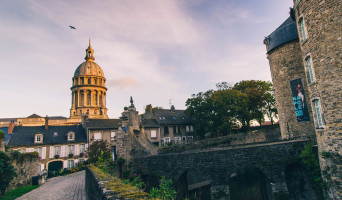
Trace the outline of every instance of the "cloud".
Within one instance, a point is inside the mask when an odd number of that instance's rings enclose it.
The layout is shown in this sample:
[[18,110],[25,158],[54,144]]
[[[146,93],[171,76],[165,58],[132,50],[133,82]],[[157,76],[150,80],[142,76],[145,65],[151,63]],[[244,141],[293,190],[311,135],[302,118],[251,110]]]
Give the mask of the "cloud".
[[134,87],[138,87],[139,85],[135,80],[129,77],[123,77],[125,78],[115,79],[109,80],[109,82],[107,86],[108,87],[116,87],[122,90],[123,89],[131,88]]

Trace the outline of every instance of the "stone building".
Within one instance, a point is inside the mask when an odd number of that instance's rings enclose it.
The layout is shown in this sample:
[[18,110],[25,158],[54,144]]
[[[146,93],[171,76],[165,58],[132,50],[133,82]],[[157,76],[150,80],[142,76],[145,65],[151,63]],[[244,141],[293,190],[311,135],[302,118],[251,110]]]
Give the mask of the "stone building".
[[81,125],[67,126],[50,126],[46,125],[44,126],[18,126],[14,127],[13,134],[8,143],[9,151],[13,150],[17,150],[23,153],[35,151],[39,153],[39,172],[45,169],[49,170],[50,166],[53,166],[54,171],[64,168],[73,168],[78,162],[82,162],[86,160],[85,156],[85,152],[88,146],[85,129]]
[[[275,91],[275,96],[277,104],[277,108],[279,115],[279,122],[281,130],[282,139],[291,139],[306,136],[315,136],[314,125],[311,109],[311,103],[308,98],[308,89],[303,64],[301,57],[301,53],[296,25],[295,21],[290,16],[273,32],[265,38],[264,43],[266,44],[267,52],[267,57],[269,61],[273,84]],[[301,84],[302,88],[292,88],[293,84],[296,87]],[[299,98],[300,103],[298,104],[297,98],[302,95],[303,99]]]
[[[295,78],[301,80],[303,87],[299,88],[303,94],[298,94],[300,93],[297,86],[297,97],[293,95],[293,103],[297,109],[299,104],[304,99],[308,109],[311,123],[306,123],[306,129],[298,129],[294,136],[302,134],[303,137],[309,135],[312,129],[316,132],[321,168],[324,179],[327,183],[327,199],[342,199],[342,138],[342,68],[341,64],[342,58],[341,54],[342,44],[342,2],[338,0],[321,1],[317,0],[310,1],[294,0],[294,6],[291,12],[291,25],[282,26],[265,39],[274,84],[276,91],[276,97],[278,105],[282,135],[284,138],[291,137],[290,128],[289,130],[287,124],[296,125],[290,121],[295,110],[288,110],[281,108],[285,105],[291,105],[291,100],[283,98],[289,94],[288,81]],[[294,24],[298,32],[295,37],[294,34]],[[291,87],[292,94],[296,94]],[[284,75],[290,76],[287,80]],[[272,41],[272,37],[277,39]]]
[[70,118],[79,118],[84,115],[86,115],[90,118],[96,118],[107,119],[106,96],[106,90],[107,92],[106,84],[106,80],[103,72],[100,66],[95,63],[94,51],[91,47],[90,40],[89,41],[89,45],[86,51],[86,55],[85,59],[86,61],[79,65],[75,71],[74,76],[72,80],[73,84],[71,88],[72,94],[72,106],[70,110]]
[[194,140],[194,130],[193,126],[195,121],[189,116],[184,113],[185,110],[176,110],[174,106],[171,106],[171,109],[152,109],[152,105],[147,105],[144,113],[142,117],[142,124],[146,133],[148,137],[155,145],[160,146],[171,143],[176,144],[186,143]]
[[324,176],[328,183],[328,195],[330,199],[342,199],[342,108],[342,56],[341,52],[342,46],[342,1],[338,0],[320,1],[321,0],[304,1],[294,0],[294,10],[298,31],[301,50],[302,61],[304,65],[313,112],[318,145],[321,158],[321,166]]

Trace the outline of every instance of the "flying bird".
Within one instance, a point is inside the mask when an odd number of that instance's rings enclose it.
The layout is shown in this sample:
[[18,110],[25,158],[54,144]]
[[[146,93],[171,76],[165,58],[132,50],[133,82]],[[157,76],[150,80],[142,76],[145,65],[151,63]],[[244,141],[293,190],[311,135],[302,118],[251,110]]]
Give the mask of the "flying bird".
[[72,26],[68,26],[72,29],[76,29],[76,28]]

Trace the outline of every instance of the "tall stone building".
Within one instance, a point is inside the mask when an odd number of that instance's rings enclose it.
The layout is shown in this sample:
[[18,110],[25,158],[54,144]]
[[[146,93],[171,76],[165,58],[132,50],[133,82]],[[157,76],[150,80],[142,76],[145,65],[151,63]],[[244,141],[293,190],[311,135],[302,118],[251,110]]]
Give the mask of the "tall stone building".
[[107,113],[106,102],[106,93],[107,89],[105,84],[106,80],[103,71],[100,66],[95,63],[94,51],[92,48],[89,39],[89,45],[86,51],[86,55],[85,59],[86,61],[79,65],[74,74],[72,81],[73,84],[71,88],[72,94],[72,106],[70,110],[70,118],[79,118],[84,115],[88,115],[88,118],[93,118],[108,119]]
[[[342,80],[342,56],[341,52],[342,46],[342,1],[338,0],[330,0],[326,1],[316,0],[309,1],[299,0],[294,0],[294,7],[291,13],[291,20],[290,18],[268,37],[264,41],[267,47],[268,58],[271,66],[272,77],[276,91],[276,97],[279,108],[279,112],[281,128],[283,138],[291,138],[292,136],[308,136],[313,130],[316,134],[322,173],[323,177],[327,184],[327,199],[342,199]],[[305,115],[303,105],[307,105],[308,111],[307,115],[309,121],[303,123],[306,119],[298,117],[299,113]],[[298,123],[291,120],[295,114],[297,117]],[[292,99],[286,97],[292,93]],[[291,129],[291,127],[297,127],[297,129]],[[303,113],[298,112],[301,108]],[[295,27],[297,31],[295,35]],[[299,122],[303,127],[299,126]]]
[[304,64],[314,117],[315,127],[320,155],[320,162],[322,171],[325,179],[328,183],[328,199],[342,199],[342,63],[342,0],[316,0],[304,1],[294,0],[294,12],[298,30],[302,60]]

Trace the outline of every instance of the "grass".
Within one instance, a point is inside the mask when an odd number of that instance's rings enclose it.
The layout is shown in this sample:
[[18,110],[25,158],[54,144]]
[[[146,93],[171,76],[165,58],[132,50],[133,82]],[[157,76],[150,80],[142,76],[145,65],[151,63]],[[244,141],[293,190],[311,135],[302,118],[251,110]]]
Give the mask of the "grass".
[[26,193],[30,192],[30,191],[35,189],[39,187],[39,185],[35,186],[29,186],[19,187],[13,190],[7,191],[5,196],[0,196],[0,200],[13,200],[25,194]]

